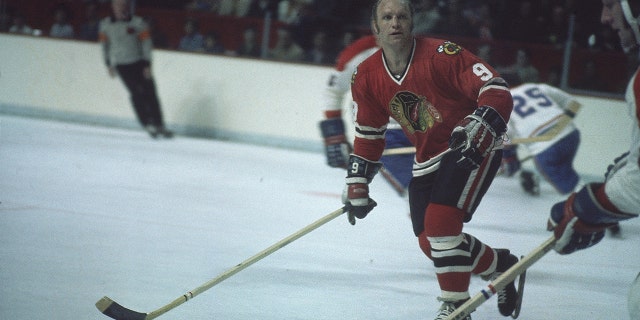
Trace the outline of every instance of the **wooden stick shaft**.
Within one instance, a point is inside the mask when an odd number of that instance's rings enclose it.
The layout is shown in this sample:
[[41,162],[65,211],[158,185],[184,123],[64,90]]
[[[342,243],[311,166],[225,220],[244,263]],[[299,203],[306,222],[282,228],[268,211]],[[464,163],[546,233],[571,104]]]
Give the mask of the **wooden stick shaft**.
[[552,236],[510,268],[493,281],[483,290],[467,301],[446,318],[446,320],[460,320],[467,316],[475,310],[497,292],[504,288],[506,285],[515,280],[516,277],[522,273],[541,258],[549,251],[552,249],[556,241],[555,236]]
[[386,149],[384,150],[382,155],[384,156],[389,155],[398,155],[415,153],[416,151],[415,147],[400,147],[398,148],[394,148]]
[[339,216],[345,212],[345,208],[343,207],[321,218],[309,225],[289,236],[281,240],[260,252],[242,262],[230,269],[224,272],[215,278],[188,292],[166,305],[158,309],[147,314],[143,319],[154,319],[180,305],[199,294],[207,290],[253,264],[278,250]]

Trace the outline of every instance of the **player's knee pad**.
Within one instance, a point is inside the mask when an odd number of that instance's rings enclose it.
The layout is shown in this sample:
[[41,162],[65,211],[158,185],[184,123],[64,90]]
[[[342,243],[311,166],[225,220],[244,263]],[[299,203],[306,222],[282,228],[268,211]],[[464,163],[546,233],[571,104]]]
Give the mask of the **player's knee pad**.
[[471,272],[473,263],[471,243],[467,237],[462,233],[456,236],[438,237],[427,237],[430,244],[432,260],[437,273],[446,273],[456,269],[459,272]]
[[453,236],[431,237],[427,237],[427,241],[428,239],[433,254],[433,251],[444,251],[456,249],[462,249],[461,244],[464,248],[463,242],[465,241],[463,234]]

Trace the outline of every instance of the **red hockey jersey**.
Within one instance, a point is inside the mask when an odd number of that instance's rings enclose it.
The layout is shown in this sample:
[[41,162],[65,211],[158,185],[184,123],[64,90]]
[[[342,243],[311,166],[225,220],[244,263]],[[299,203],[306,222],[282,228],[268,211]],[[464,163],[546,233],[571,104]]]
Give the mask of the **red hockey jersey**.
[[405,133],[417,149],[416,158],[417,162],[424,162],[446,150],[451,132],[459,121],[471,113],[479,106],[487,105],[495,109],[507,123],[513,106],[512,97],[504,82],[496,81],[499,75],[493,68],[471,53],[449,41],[426,38],[419,38],[414,41],[413,53],[404,74],[392,75],[386,65],[382,49],[360,64],[353,76],[352,85],[356,131],[354,145],[354,153],[371,161],[378,161],[384,149],[384,133],[390,117],[394,118],[402,127]]

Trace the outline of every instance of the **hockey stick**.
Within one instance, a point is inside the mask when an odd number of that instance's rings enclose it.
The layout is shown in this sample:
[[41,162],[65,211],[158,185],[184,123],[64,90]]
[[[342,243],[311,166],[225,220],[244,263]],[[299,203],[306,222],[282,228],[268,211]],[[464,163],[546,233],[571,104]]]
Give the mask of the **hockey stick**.
[[346,208],[343,207],[323,217],[258,253],[198,287],[188,292],[166,305],[156,310],[146,313],[137,312],[122,306],[106,296],[95,303],[96,307],[104,314],[114,319],[121,320],[143,320],[154,319],[167,312],[175,308],[199,294],[205,291],[258,261],[323,225],[346,212]]
[[532,265],[545,255],[546,253],[552,249],[556,241],[555,237],[553,234],[552,236],[510,268],[489,284],[486,288],[482,290],[473,297],[467,301],[446,318],[446,320],[460,320],[468,316],[482,304],[512,281],[514,281],[517,276],[523,273]]
[[385,149],[382,154],[383,156],[394,155],[411,154],[416,152],[416,151],[415,147],[398,147],[400,148],[395,148]]

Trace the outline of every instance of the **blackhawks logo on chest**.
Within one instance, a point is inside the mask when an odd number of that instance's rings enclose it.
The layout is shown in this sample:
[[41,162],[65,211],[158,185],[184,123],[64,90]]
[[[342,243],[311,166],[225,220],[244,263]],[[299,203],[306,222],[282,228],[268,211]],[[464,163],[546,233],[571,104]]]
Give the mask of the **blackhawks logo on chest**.
[[423,96],[419,96],[409,91],[400,91],[392,98],[389,106],[392,117],[404,128],[406,128],[408,132],[412,134],[415,132],[425,132],[435,124],[435,122],[442,122],[442,117],[435,107]]

